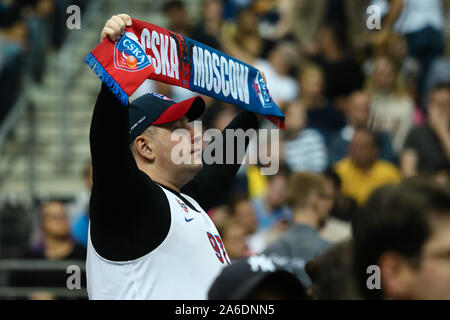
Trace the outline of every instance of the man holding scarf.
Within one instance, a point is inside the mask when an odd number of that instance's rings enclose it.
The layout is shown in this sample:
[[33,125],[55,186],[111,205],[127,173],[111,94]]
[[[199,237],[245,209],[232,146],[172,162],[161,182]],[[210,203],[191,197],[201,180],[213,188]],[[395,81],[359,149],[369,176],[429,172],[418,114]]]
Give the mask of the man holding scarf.
[[[242,159],[236,159],[236,150],[233,164],[202,164],[201,135],[188,123],[199,117],[205,109],[204,101],[199,96],[177,103],[159,94],[146,93],[125,107],[107,84],[103,84],[94,108],[90,131],[90,142],[93,170],[93,184],[90,206],[90,224],[87,260],[87,286],[90,299],[204,299],[211,284],[223,267],[229,264],[229,259],[217,229],[205,212],[219,203],[226,194],[239,167]],[[190,162],[178,165],[171,160],[172,148],[180,142],[171,140],[172,132],[180,127],[190,132]],[[134,21],[127,15],[119,14],[107,21],[101,33],[101,40],[107,38],[114,43]],[[257,128],[258,122],[255,113],[242,110],[226,129],[244,129]],[[233,143],[223,134],[223,151],[225,156],[226,145]],[[132,58],[127,60],[132,67],[135,62]]]

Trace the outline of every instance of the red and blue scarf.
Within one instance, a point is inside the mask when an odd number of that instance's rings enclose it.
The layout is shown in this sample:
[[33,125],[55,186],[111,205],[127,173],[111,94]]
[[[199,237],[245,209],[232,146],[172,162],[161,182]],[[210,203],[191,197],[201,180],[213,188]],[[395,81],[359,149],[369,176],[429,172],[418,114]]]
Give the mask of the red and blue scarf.
[[203,44],[166,29],[133,18],[132,26],[126,28],[123,36],[114,43],[107,38],[94,48],[85,60],[90,67],[97,75],[112,91],[124,105],[128,105],[128,98],[147,78],[187,89],[228,103],[237,105],[244,109],[263,115],[279,127],[284,128],[284,115],[272,99],[259,70],[241,61]]

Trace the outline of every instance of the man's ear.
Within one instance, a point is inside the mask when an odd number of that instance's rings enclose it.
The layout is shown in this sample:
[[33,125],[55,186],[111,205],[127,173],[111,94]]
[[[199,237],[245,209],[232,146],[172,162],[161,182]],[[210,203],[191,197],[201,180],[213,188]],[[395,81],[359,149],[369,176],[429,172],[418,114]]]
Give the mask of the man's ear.
[[135,139],[134,144],[136,151],[140,156],[149,161],[154,161],[155,159],[155,155],[153,146],[152,142],[148,137],[144,135],[140,135]]
[[381,287],[383,291],[383,294],[386,299],[408,299],[411,295],[414,289],[415,273],[414,268],[407,259],[393,252],[389,251],[382,254],[378,261],[381,273]]
[[316,214],[319,212],[320,208],[320,199],[318,195],[319,194],[314,193],[310,195],[308,200],[309,206]]

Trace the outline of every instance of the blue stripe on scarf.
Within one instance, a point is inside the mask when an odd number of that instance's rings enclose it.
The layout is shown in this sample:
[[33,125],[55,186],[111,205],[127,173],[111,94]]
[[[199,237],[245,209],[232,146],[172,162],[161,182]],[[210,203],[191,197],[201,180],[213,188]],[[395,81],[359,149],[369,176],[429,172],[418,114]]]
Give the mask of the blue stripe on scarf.
[[108,86],[113,93],[119,100],[123,105],[128,106],[128,96],[123,90],[120,86],[106,71],[103,67],[94,56],[90,53],[85,59],[85,61],[89,66],[96,74],[99,79]]

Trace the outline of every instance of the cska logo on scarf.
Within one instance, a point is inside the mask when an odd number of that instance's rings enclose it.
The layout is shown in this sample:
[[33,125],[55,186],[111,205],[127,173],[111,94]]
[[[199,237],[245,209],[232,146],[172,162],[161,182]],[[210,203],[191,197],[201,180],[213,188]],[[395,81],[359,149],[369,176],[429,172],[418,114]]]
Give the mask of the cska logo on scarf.
[[261,72],[257,72],[257,75],[252,86],[260,100],[261,104],[264,108],[270,108],[272,105],[272,99],[268,91],[268,89],[260,73]]
[[115,44],[114,49],[114,66],[118,69],[131,72],[139,71],[146,68],[151,65],[151,60],[147,56],[144,50],[138,41],[138,38],[134,34],[130,32],[126,32]]

